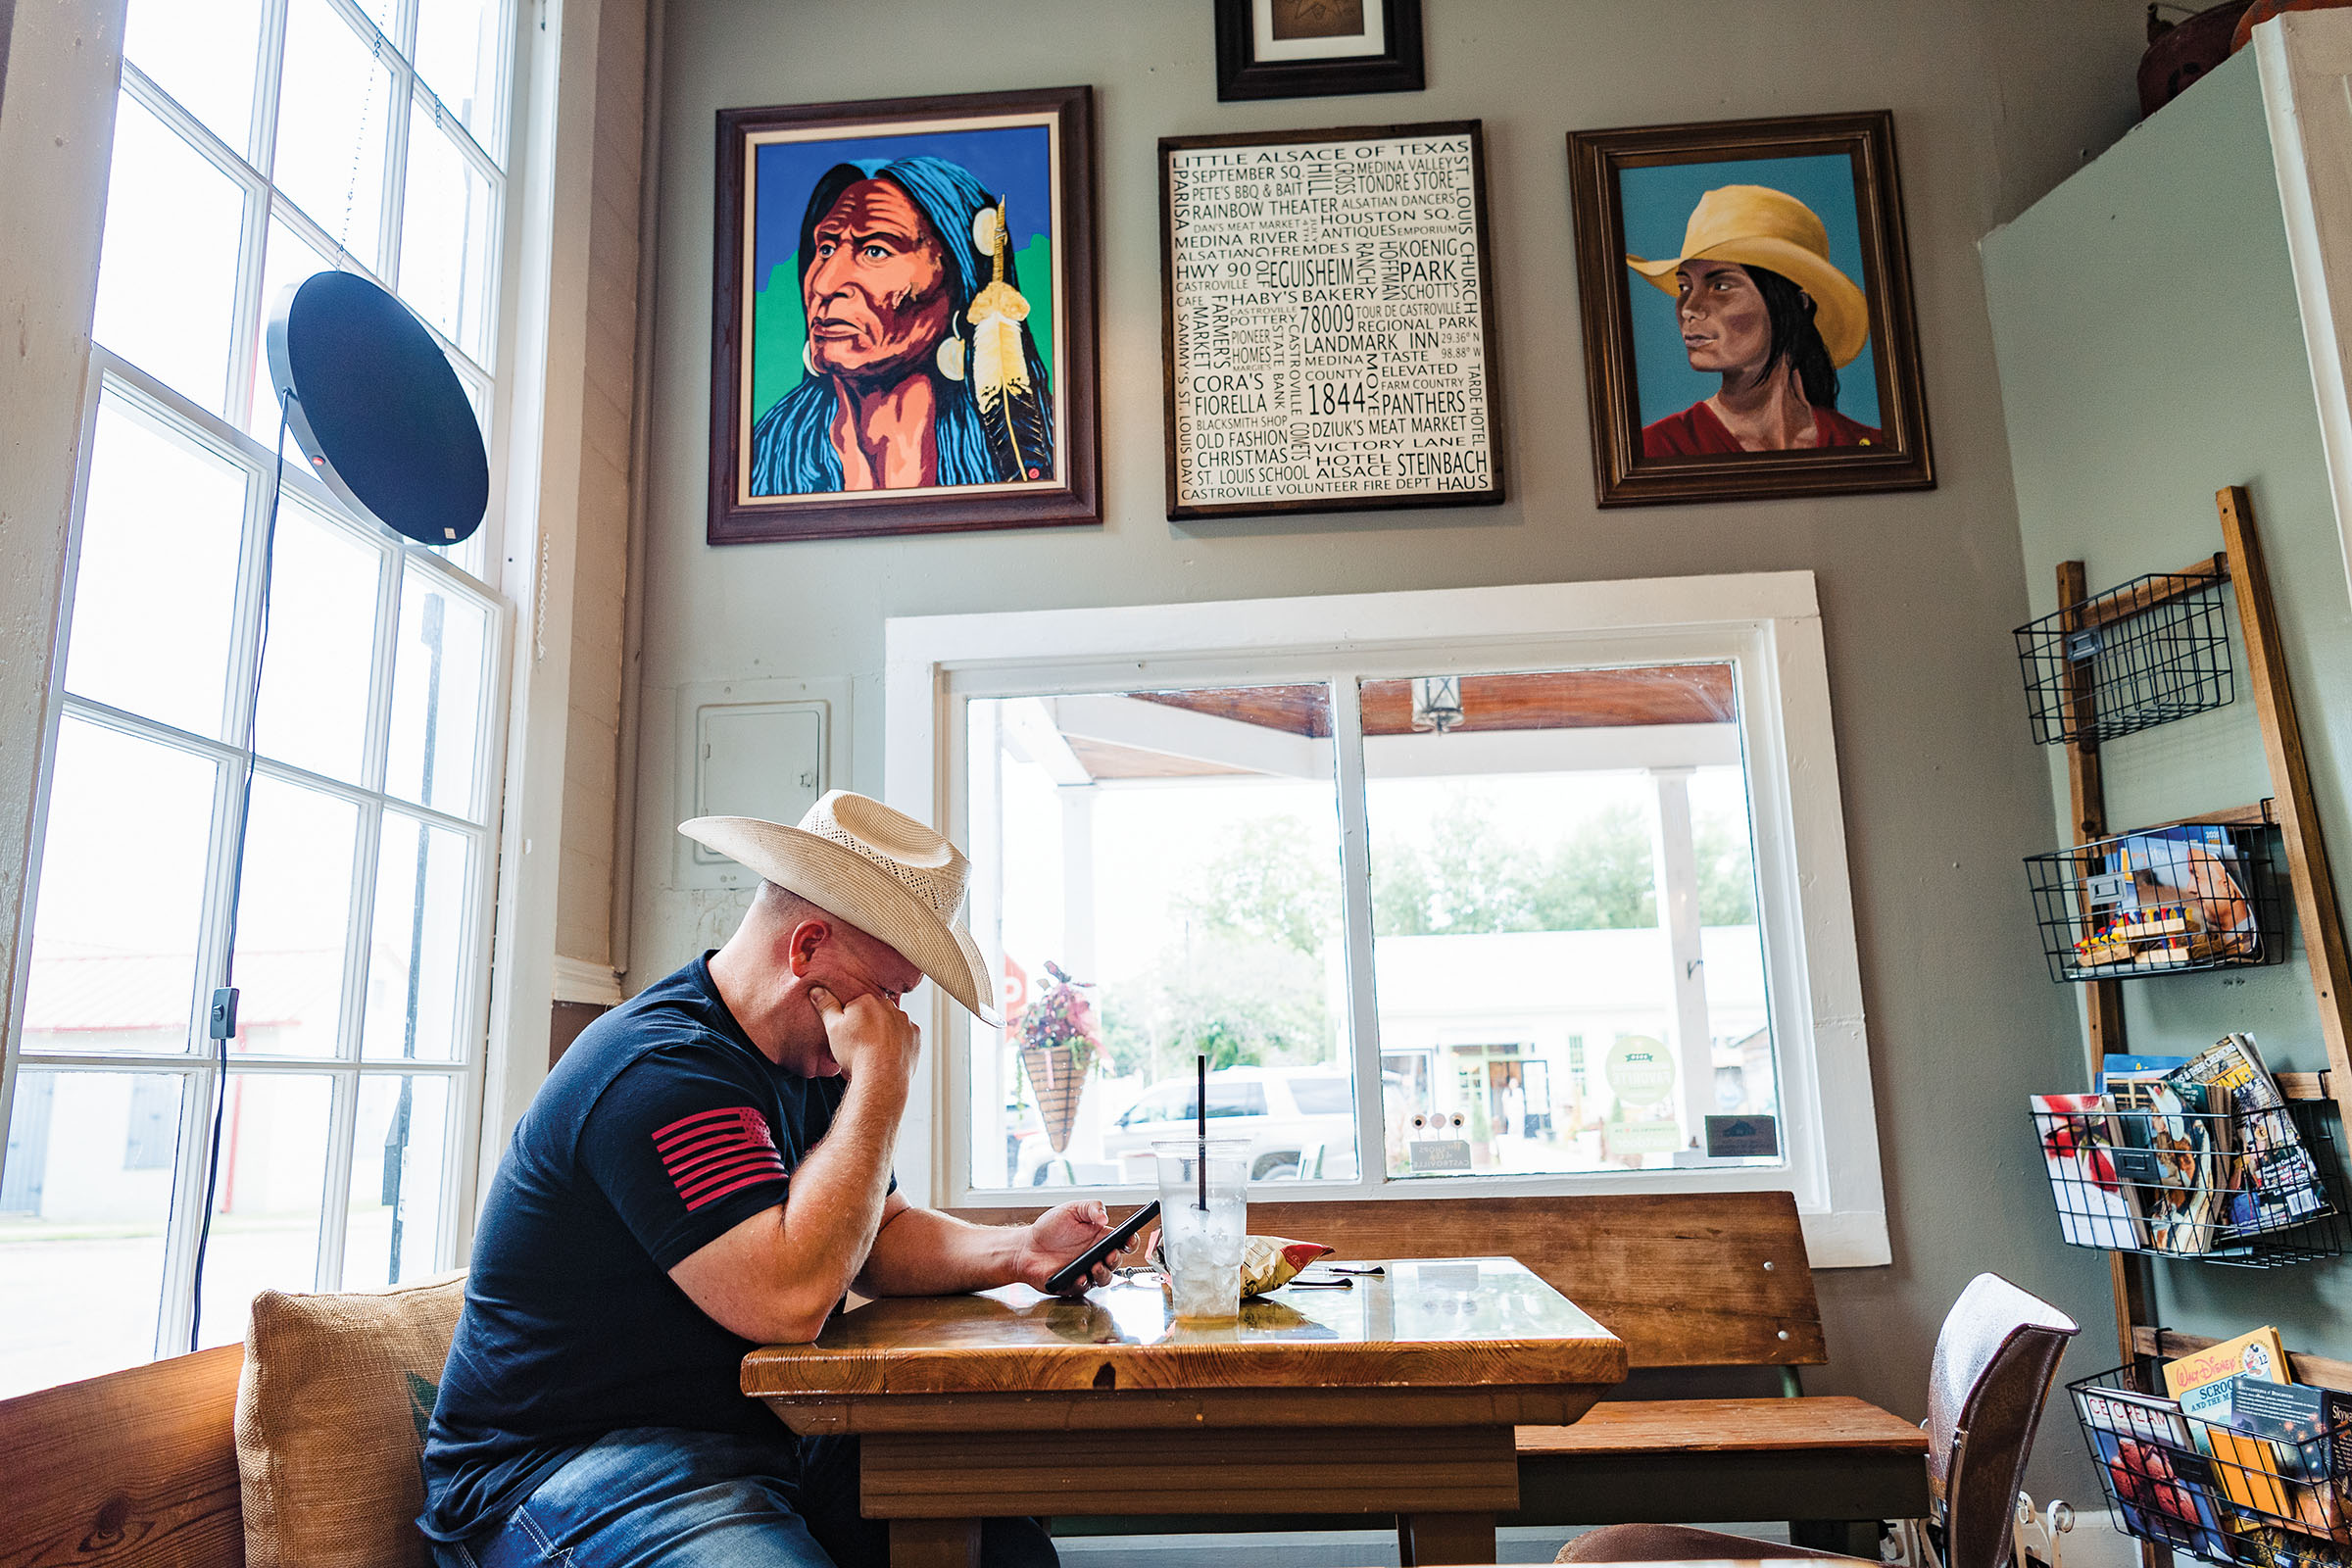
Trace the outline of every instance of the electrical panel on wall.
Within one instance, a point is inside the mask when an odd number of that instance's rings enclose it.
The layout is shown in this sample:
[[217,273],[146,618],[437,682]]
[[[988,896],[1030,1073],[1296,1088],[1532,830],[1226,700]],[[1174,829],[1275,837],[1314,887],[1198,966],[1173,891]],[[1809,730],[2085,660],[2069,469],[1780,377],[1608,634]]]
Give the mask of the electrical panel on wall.
[[[742,815],[788,823],[797,822],[821,794],[833,787],[833,757],[847,756],[849,681],[758,679],[694,685],[678,689],[675,715],[679,758],[677,818],[707,815]],[[680,836],[675,851],[675,885],[682,888],[748,888],[756,877],[738,863]]]

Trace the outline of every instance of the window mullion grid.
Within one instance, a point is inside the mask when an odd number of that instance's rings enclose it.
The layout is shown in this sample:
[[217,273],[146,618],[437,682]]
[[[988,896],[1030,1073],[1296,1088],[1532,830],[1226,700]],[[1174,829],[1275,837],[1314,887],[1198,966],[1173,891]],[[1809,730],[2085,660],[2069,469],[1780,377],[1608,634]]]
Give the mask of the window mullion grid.
[[[448,812],[386,797],[364,787],[265,758],[256,758],[256,775],[334,797],[366,809],[383,801],[430,825],[473,837],[487,836],[485,825]],[[63,713],[218,761],[235,770],[244,754],[230,743],[215,741],[71,694],[62,703]]]
[[[11,1057],[27,1070],[93,1068],[147,1073],[188,1072],[202,1065],[201,1059],[183,1054],[109,1051],[105,1052],[23,1052]],[[231,1058],[232,1071],[239,1076],[294,1075],[315,1077],[338,1071],[354,1070],[353,1065],[327,1057],[236,1053]],[[405,1075],[462,1077],[468,1071],[464,1061],[419,1060],[370,1063],[360,1069],[370,1073],[389,1068]]]
[[262,32],[263,52],[256,79],[256,98],[252,135],[252,164],[274,186],[274,157],[282,93],[281,88],[290,0],[264,0]]
[[[380,284],[384,280],[365,259],[354,257],[343,251],[336,237],[328,233],[317,220],[280,192],[276,196],[272,212],[277,221],[292,229],[315,250],[353,269]],[[495,375],[475,363],[471,355],[443,334],[433,324],[416,316],[416,319],[447,356],[455,356],[454,369],[461,379],[486,390],[495,390]]]
[[179,1141],[174,1161],[172,1198],[165,1229],[165,1251],[155,1348],[158,1358],[188,1349],[196,1284],[195,1241],[205,1200],[207,1156],[211,1138],[219,1071],[209,1053],[193,1064],[181,1067]]
[[386,162],[380,193],[379,229],[380,275],[386,279],[396,294],[400,292],[399,278],[406,179],[409,168],[408,149],[415,104],[416,79],[414,70],[397,48],[387,46],[378,51],[377,59],[388,69],[390,79],[385,156]]
[[346,1065],[330,1073],[330,1121],[322,1173],[321,1205],[315,1255],[315,1289],[325,1293],[337,1290],[341,1283],[359,1097],[357,1069]]
[[250,376],[246,374],[256,343],[258,306],[270,199],[268,181],[246,157],[246,150],[231,148],[127,60],[122,67],[122,91],[152,113],[192,150],[237,184],[241,200],[240,232],[226,365],[221,368],[222,391],[216,408],[241,428],[250,403]]
[[[466,1072],[453,1096],[436,1268],[453,1268],[469,1247],[475,1194],[480,1184],[479,1130],[486,1097],[491,954],[497,896],[498,843],[491,824],[503,771],[509,686],[498,674],[507,668],[517,619],[506,602],[493,599],[484,654],[485,699],[477,732],[477,778],[469,811],[479,820],[465,827],[467,883],[464,944],[467,996],[457,1063]],[[436,557],[432,568],[470,586],[471,580]]]
[[[216,1104],[228,1091],[209,1030],[209,993],[222,983],[230,960],[228,922],[246,760],[243,742],[257,702],[263,644],[264,578],[270,567],[269,526],[273,497],[272,472],[240,453],[247,479],[228,661],[229,685],[224,704],[225,735],[236,737],[234,744],[216,741],[220,755],[198,939],[195,996],[191,998],[191,1043],[198,1063],[185,1081],[192,1093],[183,1094],[182,1147],[189,1156],[176,1162],[174,1198],[166,1234],[165,1299],[159,1317],[159,1349],[171,1353],[187,1343],[196,1291],[196,1241],[205,1217],[205,1195],[211,1169],[219,1154],[212,1140]],[[108,715],[117,726],[157,739],[156,727],[127,714]]]
[[402,579],[400,551],[378,542],[378,592],[362,777],[346,927],[342,1009],[338,1019],[336,1059],[343,1064],[333,1073],[329,1130],[317,1258],[317,1289],[332,1291],[340,1285],[359,1099],[358,1064],[366,1008],[366,988],[385,775],[394,662],[396,658]]
[[261,172],[248,160],[245,149],[229,147],[211,127],[199,120],[130,61],[122,64],[121,82],[122,92],[140,104],[199,155],[224,173],[245,183],[261,179]]
[[[182,1053],[24,1053],[20,1024],[31,967],[33,901],[27,899],[0,1073],[0,1134],[10,1125],[17,1084],[24,1070],[97,1070],[174,1076],[181,1082],[178,1155],[174,1163],[154,1350],[164,1356],[186,1347],[197,1289],[195,1247],[204,1209],[216,1104],[225,1093],[207,1024],[210,994],[227,966],[227,911],[245,753],[221,735],[242,737],[252,703],[262,634],[261,591],[274,455],[245,433],[252,401],[251,368],[266,327],[261,290],[272,214],[316,244],[322,231],[272,187],[289,0],[265,0],[246,146],[230,148],[130,64],[122,72],[123,91],[240,185],[243,207],[225,397],[219,409],[201,407],[99,345],[85,393],[77,477],[37,788],[45,800],[62,721],[69,714],[213,759],[216,767],[187,1044]],[[189,733],[66,694],[63,685],[96,414],[109,384],[237,464],[248,478],[220,731],[212,737]],[[334,1105],[316,1283],[328,1288],[340,1277],[356,1130],[368,946],[379,846],[401,556],[371,529],[362,531],[383,550],[394,581],[379,580],[379,630],[365,789],[268,763],[255,768],[357,801],[361,806],[344,1006],[335,1059],[253,1056],[234,1060],[237,1074],[330,1076]],[[479,1116],[480,1052],[470,1046],[456,1061],[400,1063],[399,1071],[453,1080],[453,1134],[446,1139],[441,1221],[443,1265],[456,1253],[459,1205],[471,1200],[471,1122]],[[473,996],[466,1040],[482,1026],[487,994],[484,949],[494,889],[488,829],[426,808],[419,818],[459,832],[469,846],[467,956]],[[380,266],[396,269],[409,113],[417,84],[406,50],[377,50],[392,79]],[[489,606],[498,627],[491,641],[502,651],[513,626],[502,597],[447,561],[435,561],[451,589]],[[503,223],[505,173],[467,134],[452,138],[485,179]],[[300,467],[284,481],[321,499],[324,512],[343,523],[342,509]],[[495,393],[495,379],[460,352],[459,374]],[[414,39],[417,0],[404,0],[398,37]],[[42,844],[35,840],[26,872],[36,899]],[[486,706],[503,714],[503,681]],[[349,0],[329,0],[351,22]]]
[[244,183],[244,217],[239,251],[225,397],[221,405],[228,422],[239,428],[248,428],[252,412],[255,377],[250,370],[263,351],[270,301],[263,298],[267,242],[273,194],[269,186],[249,172],[240,176]]
[[258,696],[263,638],[264,579],[270,568],[268,529],[273,491],[269,476],[249,465],[229,656],[230,675],[225,734],[236,737],[216,772],[215,804],[206,867],[190,1035],[199,1064],[187,1081],[195,1094],[183,1097],[183,1138],[190,1157],[177,1162],[175,1195],[166,1238],[166,1299],[159,1320],[164,1350],[186,1345],[197,1292],[197,1237],[205,1219],[207,1186],[220,1152],[212,1140],[216,1102],[224,1102],[227,1086],[209,1027],[209,992],[224,983],[230,960],[228,924],[232,881],[237,872],[246,736]]
[[1386,1109],[1374,970],[1374,935],[1369,888],[1370,860],[1359,682],[1351,672],[1335,675],[1329,684],[1335,779],[1340,824],[1345,963],[1356,1111],[1357,1174],[1353,1189],[1372,1197],[1386,1184]]
[[[188,1156],[175,1161],[173,1200],[166,1232],[164,1301],[159,1316],[159,1353],[174,1353],[187,1344],[196,1291],[197,1238],[205,1217],[208,1178],[220,1152],[212,1144],[217,1103],[227,1094],[220,1063],[220,1046],[209,1037],[210,990],[220,985],[228,959],[227,922],[242,779],[240,766],[232,760],[217,769],[198,944],[195,996],[190,999],[191,1045],[199,1049],[182,1097],[181,1147]],[[240,572],[239,632],[254,608],[247,590],[252,574]]]

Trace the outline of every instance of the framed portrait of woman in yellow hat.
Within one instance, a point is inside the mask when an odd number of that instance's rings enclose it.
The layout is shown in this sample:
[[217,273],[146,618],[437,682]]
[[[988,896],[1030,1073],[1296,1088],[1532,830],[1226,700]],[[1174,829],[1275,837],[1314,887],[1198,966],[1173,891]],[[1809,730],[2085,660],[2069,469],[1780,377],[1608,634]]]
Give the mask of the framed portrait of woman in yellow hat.
[[1926,488],[1934,484],[1890,116],[1877,113],[1570,133],[1568,140],[1598,502],[1609,506]]

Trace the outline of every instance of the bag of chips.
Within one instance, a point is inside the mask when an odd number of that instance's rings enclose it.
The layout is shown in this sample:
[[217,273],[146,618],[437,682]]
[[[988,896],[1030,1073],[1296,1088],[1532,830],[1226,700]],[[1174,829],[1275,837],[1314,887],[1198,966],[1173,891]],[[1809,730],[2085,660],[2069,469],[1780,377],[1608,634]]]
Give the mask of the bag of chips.
[[[1333,1250],[1327,1246],[1283,1238],[1252,1235],[1246,1237],[1242,1266],[1241,1295],[1245,1299],[1258,1296],[1286,1285],[1309,1263]],[[1154,1238],[1151,1258],[1154,1265],[1164,1270],[1166,1266],[1163,1250],[1164,1233]]]

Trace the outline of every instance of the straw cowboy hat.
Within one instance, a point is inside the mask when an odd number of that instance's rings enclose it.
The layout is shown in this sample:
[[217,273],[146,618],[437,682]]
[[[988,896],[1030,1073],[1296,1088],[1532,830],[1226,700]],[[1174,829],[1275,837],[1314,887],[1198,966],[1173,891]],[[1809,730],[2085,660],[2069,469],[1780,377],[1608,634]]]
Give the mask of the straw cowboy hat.
[[1780,191],[1756,185],[1732,185],[1705,192],[1690,217],[1680,256],[1655,262],[1628,255],[1627,265],[1670,297],[1678,293],[1676,270],[1690,260],[1725,261],[1761,267],[1788,277],[1810,296],[1816,305],[1816,324],[1834,364],[1841,368],[1861,352],[1869,333],[1868,310],[1862,290],[1830,261],[1826,228],[1818,216],[1803,203]]
[[937,830],[867,797],[836,789],[817,800],[796,827],[737,815],[699,817],[681,824],[678,830],[893,948],[986,1024],[1001,1023],[983,999],[994,999],[990,970],[961,917],[969,863],[958,849]]

